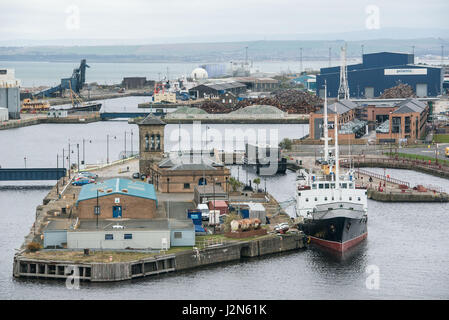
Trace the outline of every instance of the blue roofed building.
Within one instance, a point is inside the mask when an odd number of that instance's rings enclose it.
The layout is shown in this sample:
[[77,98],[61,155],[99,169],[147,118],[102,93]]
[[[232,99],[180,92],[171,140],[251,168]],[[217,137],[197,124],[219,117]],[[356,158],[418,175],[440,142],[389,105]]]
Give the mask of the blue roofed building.
[[[407,84],[411,86],[418,97],[434,97],[442,94],[443,86],[443,73],[442,68],[434,66],[414,64],[414,54],[386,52],[376,53],[364,54],[362,63],[347,66],[348,83],[350,98],[372,98],[381,96],[384,91],[399,84]],[[324,98],[324,82],[327,81],[327,91],[329,97],[337,97],[340,83],[340,66],[335,67],[321,68],[320,73],[316,78],[316,93]]]
[[117,178],[118,179],[112,179],[97,183],[84,185],[81,190],[76,205],[76,210],[77,216],[81,219],[97,219],[96,210],[99,210],[98,219],[120,218],[139,219],[150,219],[155,217],[158,204],[154,185],[143,182]]

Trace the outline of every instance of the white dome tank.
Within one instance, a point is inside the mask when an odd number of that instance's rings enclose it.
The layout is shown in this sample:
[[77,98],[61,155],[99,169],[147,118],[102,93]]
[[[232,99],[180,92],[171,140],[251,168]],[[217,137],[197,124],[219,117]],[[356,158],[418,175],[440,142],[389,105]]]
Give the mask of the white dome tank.
[[198,67],[199,68],[195,68],[191,73],[191,77],[194,79],[206,79],[208,78],[208,74],[206,70]]

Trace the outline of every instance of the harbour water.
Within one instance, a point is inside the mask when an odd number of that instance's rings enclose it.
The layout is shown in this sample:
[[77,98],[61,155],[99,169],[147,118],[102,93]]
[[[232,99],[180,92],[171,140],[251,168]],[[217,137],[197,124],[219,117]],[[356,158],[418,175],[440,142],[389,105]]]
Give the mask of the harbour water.
[[[87,61],[91,68],[87,69],[86,76],[86,83],[96,82],[99,84],[105,84],[109,85],[122,83],[123,77],[141,76],[154,80],[163,79],[166,75],[168,67],[169,79],[175,79],[184,75],[190,75],[191,71],[200,65],[200,63],[181,62],[177,63],[107,63],[91,62]],[[65,78],[70,76],[73,69],[79,66],[79,61],[65,62],[23,61],[0,61],[0,68],[10,68],[15,69],[15,74],[16,78],[21,80],[22,86],[26,87],[43,86],[54,86],[60,83],[60,78]],[[299,72],[300,68],[300,63],[298,59],[295,61],[258,61],[254,62],[252,70],[256,72],[278,73],[287,72]],[[304,59],[302,64],[304,69],[320,70],[320,68],[329,66],[328,60],[312,60]],[[438,65],[441,60],[431,60],[417,57],[415,63],[426,63],[432,65]],[[361,59],[353,58],[348,60],[348,64],[353,64],[360,63]],[[335,66],[340,64],[338,59],[333,59],[330,65]]]
[[[342,258],[312,248],[303,251],[255,259],[189,271],[109,284],[81,283],[79,290],[67,289],[64,281],[48,281],[20,280],[12,278],[12,262],[15,248],[19,247],[34,222],[35,207],[40,204],[49,189],[43,186],[34,189],[1,185],[0,190],[0,235],[2,242],[0,249],[0,299],[228,299],[420,299],[424,298],[449,299],[449,239],[447,235],[449,203],[382,203],[369,200],[369,238],[350,255]],[[86,124],[63,125],[51,124],[0,131],[0,145],[4,151],[0,154],[0,166],[5,167],[23,166],[26,155],[27,167],[55,166],[57,152],[61,155],[63,147],[67,150],[68,138],[71,144],[82,143],[82,138],[88,139],[85,156],[87,162],[105,161],[106,155],[106,134],[110,135],[110,160],[117,159],[124,146],[124,132],[134,131],[133,148],[137,152],[137,127],[121,120]],[[294,196],[295,174],[289,170],[287,174],[268,178],[266,182],[267,191],[280,201],[286,201]],[[409,171],[387,169],[387,173],[394,177],[416,183],[442,186],[444,191],[449,192],[449,180]],[[303,125],[278,125],[280,140],[284,137],[297,138],[308,131]],[[374,269],[378,271],[379,288],[373,288],[366,284]],[[247,181],[245,169],[233,167],[231,172],[242,181]],[[247,129],[248,125],[208,125],[221,132],[228,127]],[[72,145],[71,161],[76,163],[77,147]],[[167,125],[166,136],[177,129],[178,125]],[[255,129],[269,127],[265,125],[254,125]],[[248,173],[248,179],[254,179],[254,174]],[[34,181],[21,184],[35,185]],[[264,188],[264,179],[259,187]],[[287,212],[293,213],[290,207]]]
[[[123,77],[142,76],[148,79],[157,80],[162,79],[166,76],[168,67],[169,79],[175,79],[184,75],[189,76],[193,69],[199,66],[201,63],[191,63],[187,62],[173,63],[104,63],[92,62],[86,61],[91,68],[87,69],[86,78],[87,83],[95,82],[109,85],[122,83]],[[43,85],[52,86],[59,84],[60,79],[71,76],[71,71],[79,65],[79,61],[67,62],[46,62],[40,61],[36,62],[26,61],[0,61],[0,67],[15,69],[15,76],[22,81],[22,86],[26,87]],[[254,62],[253,70],[270,73],[278,73],[292,71],[299,71],[300,66],[299,61],[264,61],[262,62]],[[328,60],[316,61],[311,61],[305,60],[302,67],[317,70],[321,67],[328,67]]]

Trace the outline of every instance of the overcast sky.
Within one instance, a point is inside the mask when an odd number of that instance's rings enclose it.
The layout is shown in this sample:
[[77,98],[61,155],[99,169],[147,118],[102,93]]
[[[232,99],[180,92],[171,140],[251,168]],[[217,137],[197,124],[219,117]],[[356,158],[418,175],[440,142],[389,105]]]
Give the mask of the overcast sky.
[[106,1],[94,0],[0,0],[0,40],[30,39],[37,40],[71,39],[156,39],[241,34],[258,34],[263,39],[275,34],[324,33],[344,32],[366,30],[370,28],[426,28],[449,29],[449,0],[427,0],[423,1],[407,0],[346,0],[309,0],[305,1],[283,0],[168,0],[161,1],[147,0],[110,0]]

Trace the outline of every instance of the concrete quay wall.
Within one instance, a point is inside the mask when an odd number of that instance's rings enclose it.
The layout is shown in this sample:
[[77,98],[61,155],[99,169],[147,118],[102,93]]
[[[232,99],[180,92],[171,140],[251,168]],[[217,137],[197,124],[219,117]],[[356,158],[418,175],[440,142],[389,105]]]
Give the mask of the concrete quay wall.
[[[77,263],[73,261],[55,261],[30,259],[25,256],[18,254],[14,257],[13,275],[18,278],[22,277],[29,278],[40,278],[44,279],[53,278],[65,279],[70,276],[77,275],[80,280],[95,282],[114,282],[163,273],[172,272],[239,260],[243,258],[255,257],[301,249],[305,246],[303,234],[291,234],[265,237],[260,239],[208,247],[201,250],[188,250],[170,255],[161,255],[147,258],[139,261],[106,263]],[[75,268],[77,272],[73,273]]]

